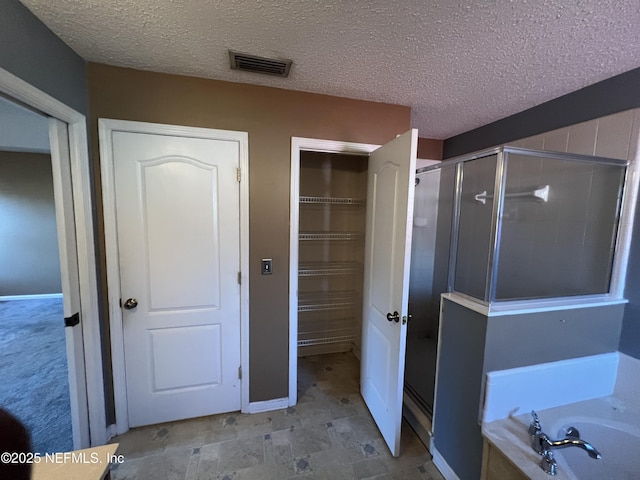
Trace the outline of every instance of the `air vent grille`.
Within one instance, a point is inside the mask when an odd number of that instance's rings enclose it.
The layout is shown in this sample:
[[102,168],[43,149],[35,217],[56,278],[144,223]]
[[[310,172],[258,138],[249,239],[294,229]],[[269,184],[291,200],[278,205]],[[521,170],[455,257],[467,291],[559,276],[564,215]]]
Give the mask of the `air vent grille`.
[[284,77],[288,77],[292,62],[291,60],[275,59],[246,54],[229,50],[231,69],[278,76]]

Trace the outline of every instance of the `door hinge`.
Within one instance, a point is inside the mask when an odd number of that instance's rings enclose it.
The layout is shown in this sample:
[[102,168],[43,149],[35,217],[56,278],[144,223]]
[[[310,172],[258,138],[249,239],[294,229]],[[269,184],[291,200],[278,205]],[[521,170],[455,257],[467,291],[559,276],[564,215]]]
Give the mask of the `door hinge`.
[[68,317],[65,317],[64,320],[65,327],[72,327],[78,325],[80,322],[80,316],[79,312],[76,313]]
[[239,366],[238,371],[238,379],[242,379],[242,368],[243,367]]
[[241,169],[239,168],[237,168],[237,181],[240,182],[241,180]]
[[238,272],[237,279],[237,283],[240,284],[241,284],[241,272]]

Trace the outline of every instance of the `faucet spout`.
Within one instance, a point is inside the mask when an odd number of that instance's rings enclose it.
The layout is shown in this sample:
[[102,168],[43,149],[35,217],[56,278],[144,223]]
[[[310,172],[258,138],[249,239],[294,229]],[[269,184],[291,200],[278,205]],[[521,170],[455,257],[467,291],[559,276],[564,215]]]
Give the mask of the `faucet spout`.
[[601,459],[601,454],[589,443],[581,439],[573,437],[568,437],[564,439],[560,440],[552,441],[548,437],[543,440],[544,445],[549,449],[572,447],[572,446],[580,448],[586,451],[589,456],[594,459]]

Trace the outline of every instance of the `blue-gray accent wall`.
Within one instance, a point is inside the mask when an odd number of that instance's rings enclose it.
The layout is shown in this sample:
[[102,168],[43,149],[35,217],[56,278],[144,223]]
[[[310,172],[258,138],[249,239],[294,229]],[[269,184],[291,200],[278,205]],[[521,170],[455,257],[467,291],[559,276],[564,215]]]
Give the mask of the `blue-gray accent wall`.
[[461,480],[480,479],[483,445],[479,417],[484,391],[485,374],[489,372],[612,352],[616,350],[620,336],[623,308],[622,304],[541,312],[499,315],[487,317],[443,297],[440,321],[439,354],[434,419],[434,443],[439,453]]
[[[640,67],[597,83],[511,116],[450,138],[444,141],[443,152],[444,159],[453,157],[582,122],[634,108],[640,107]],[[640,359],[640,200],[637,206],[637,214],[634,221],[633,236],[625,291],[625,295],[629,302],[626,307],[619,347],[619,351]]]
[[88,99],[86,62],[69,47],[23,5],[17,0],[0,0],[0,67],[50,95],[80,113],[87,114]]

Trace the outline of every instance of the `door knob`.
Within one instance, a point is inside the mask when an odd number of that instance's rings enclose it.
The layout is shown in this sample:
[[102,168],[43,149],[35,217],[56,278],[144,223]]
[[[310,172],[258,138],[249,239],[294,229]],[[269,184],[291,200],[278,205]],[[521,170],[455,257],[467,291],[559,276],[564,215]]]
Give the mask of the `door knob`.
[[395,321],[397,324],[400,320],[400,316],[398,312],[396,311],[395,310],[393,314],[389,313],[388,312],[386,316],[388,321]]
[[134,298],[129,298],[124,302],[123,307],[128,310],[130,310],[136,307],[137,307],[138,303],[136,299]]

